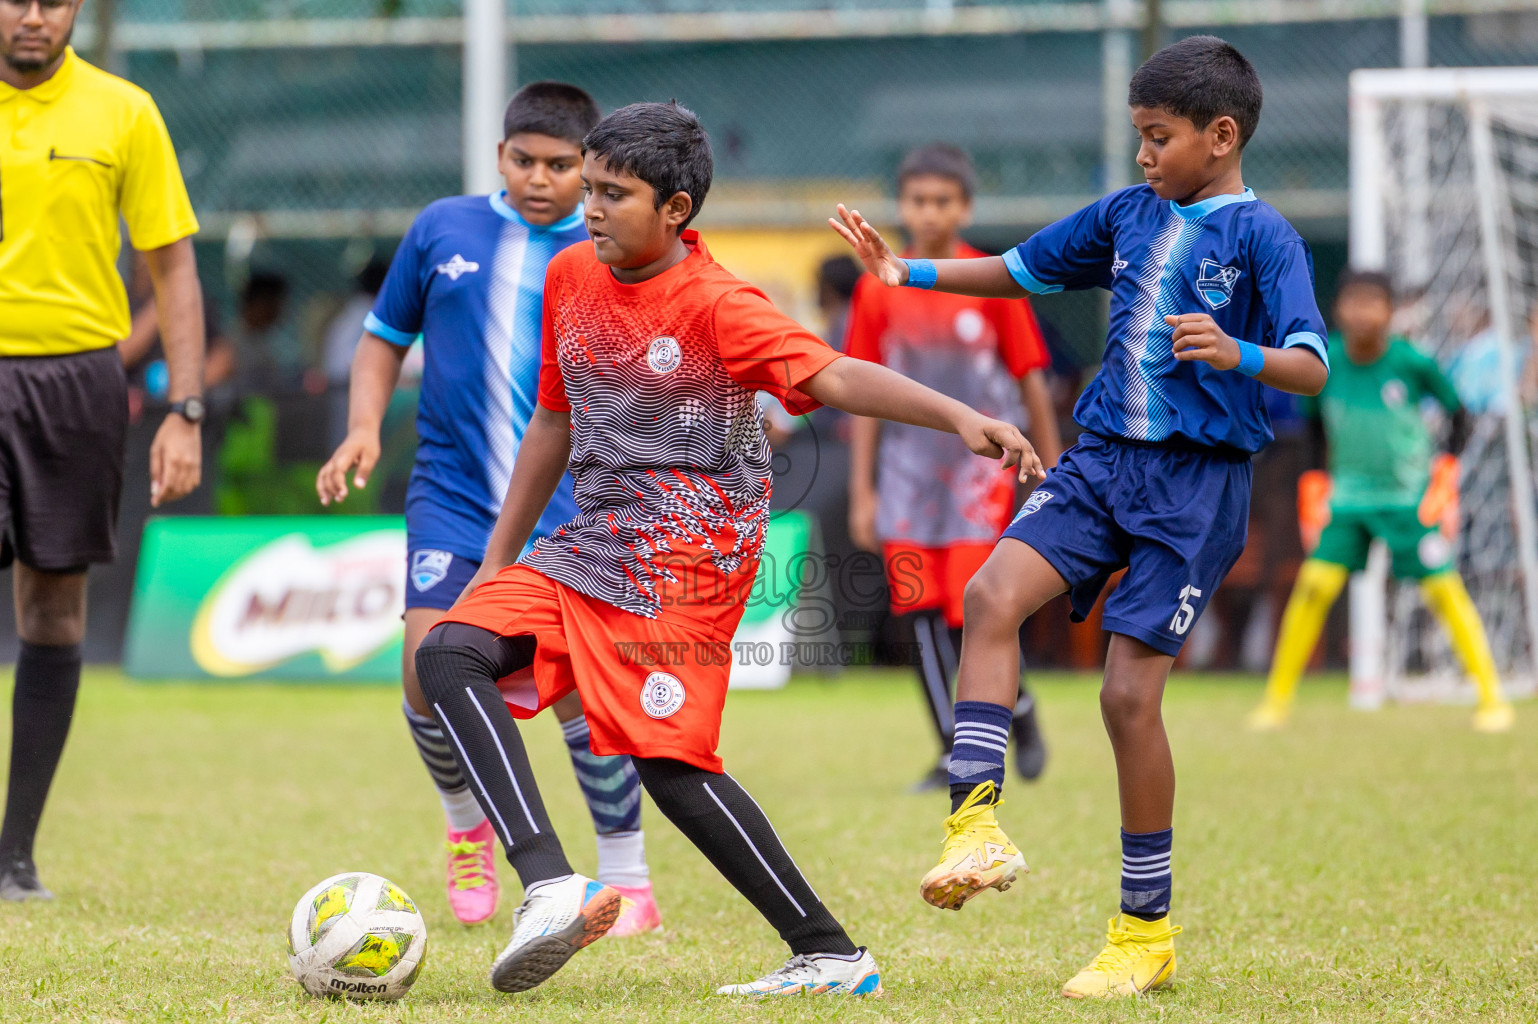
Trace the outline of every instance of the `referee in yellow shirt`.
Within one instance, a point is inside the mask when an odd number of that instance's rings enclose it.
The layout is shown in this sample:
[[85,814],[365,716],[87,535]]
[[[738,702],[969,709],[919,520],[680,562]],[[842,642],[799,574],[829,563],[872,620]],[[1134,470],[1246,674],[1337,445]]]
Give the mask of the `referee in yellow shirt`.
[[121,246],[119,216],[151,269],[170,379],[171,412],[158,430],[151,452],[152,503],[158,505],[187,495],[199,482],[203,329],[201,295],[191,238],[198,228],[166,129],[153,100],[141,89],[85,63],[67,46],[82,0],[0,0],[0,568],[14,561],[14,596],[20,651],[16,668],[8,791],[0,841],[0,899],[49,898],[34,869],[32,842],[67,735],[80,679],[87,565],[113,560],[127,421],[126,376],[116,347],[131,328],[127,296],[115,263]]

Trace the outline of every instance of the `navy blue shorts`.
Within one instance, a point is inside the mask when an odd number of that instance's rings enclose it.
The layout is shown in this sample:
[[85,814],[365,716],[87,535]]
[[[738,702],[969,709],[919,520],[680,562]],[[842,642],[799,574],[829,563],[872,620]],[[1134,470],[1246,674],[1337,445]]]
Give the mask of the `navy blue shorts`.
[[1110,576],[1123,568],[1130,570],[1105,603],[1104,629],[1132,637],[1166,654],[1176,655],[1214,592],[1242,552],[1246,541],[1252,472],[1249,460],[1209,452],[1135,445],[1084,433],[1022,506],[1003,536],[1017,539],[1039,552],[1068,583],[1074,620],[1085,619]]
[[440,549],[411,547],[408,551],[405,594],[405,607],[447,610],[453,605],[479,568],[480,562]]

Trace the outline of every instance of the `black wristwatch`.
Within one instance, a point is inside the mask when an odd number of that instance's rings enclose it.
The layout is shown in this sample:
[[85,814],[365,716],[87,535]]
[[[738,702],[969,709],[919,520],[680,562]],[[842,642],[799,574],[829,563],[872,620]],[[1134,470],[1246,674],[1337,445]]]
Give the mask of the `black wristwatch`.
[[194,395],[181,401],[172,403],[169,408],[170,412],[179,415],[191,424],[200,424],[205,417],[206,409],[203,399]]

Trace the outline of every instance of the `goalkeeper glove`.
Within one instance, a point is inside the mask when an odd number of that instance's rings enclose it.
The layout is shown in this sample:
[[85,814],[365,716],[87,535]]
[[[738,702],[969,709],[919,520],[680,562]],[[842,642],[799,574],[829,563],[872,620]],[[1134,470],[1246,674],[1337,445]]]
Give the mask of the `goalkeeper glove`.
[[1301,474],[1298,483],[1298,514],[1300,533],[1305,553],[1310,555],[1317,546],[1324,528],[1330,520],[1329,501],[1333,483],[1325,470],[1309,470]]
[[1439,526],[1442,533],[1450,540],[1457,536],[1460,518],[1459,493],[1460,466],[1457,457],[1443,452],[1432,460],[1430,480],[1418,508],[1418,519],[1423,526]]

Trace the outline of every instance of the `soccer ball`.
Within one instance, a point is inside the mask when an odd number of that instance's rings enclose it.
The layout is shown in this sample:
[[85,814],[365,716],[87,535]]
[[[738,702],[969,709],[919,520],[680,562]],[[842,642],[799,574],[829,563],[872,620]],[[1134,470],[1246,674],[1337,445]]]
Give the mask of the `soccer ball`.
[[427,939],[425,923],[408,894],[384,878],[363,871],[333,875],[309,890],[296,905],[288,930],[289,963],[297,980],[312,996],[339,996],[351,999],[392,1000],[402,997],[415,981],[423,965]]

